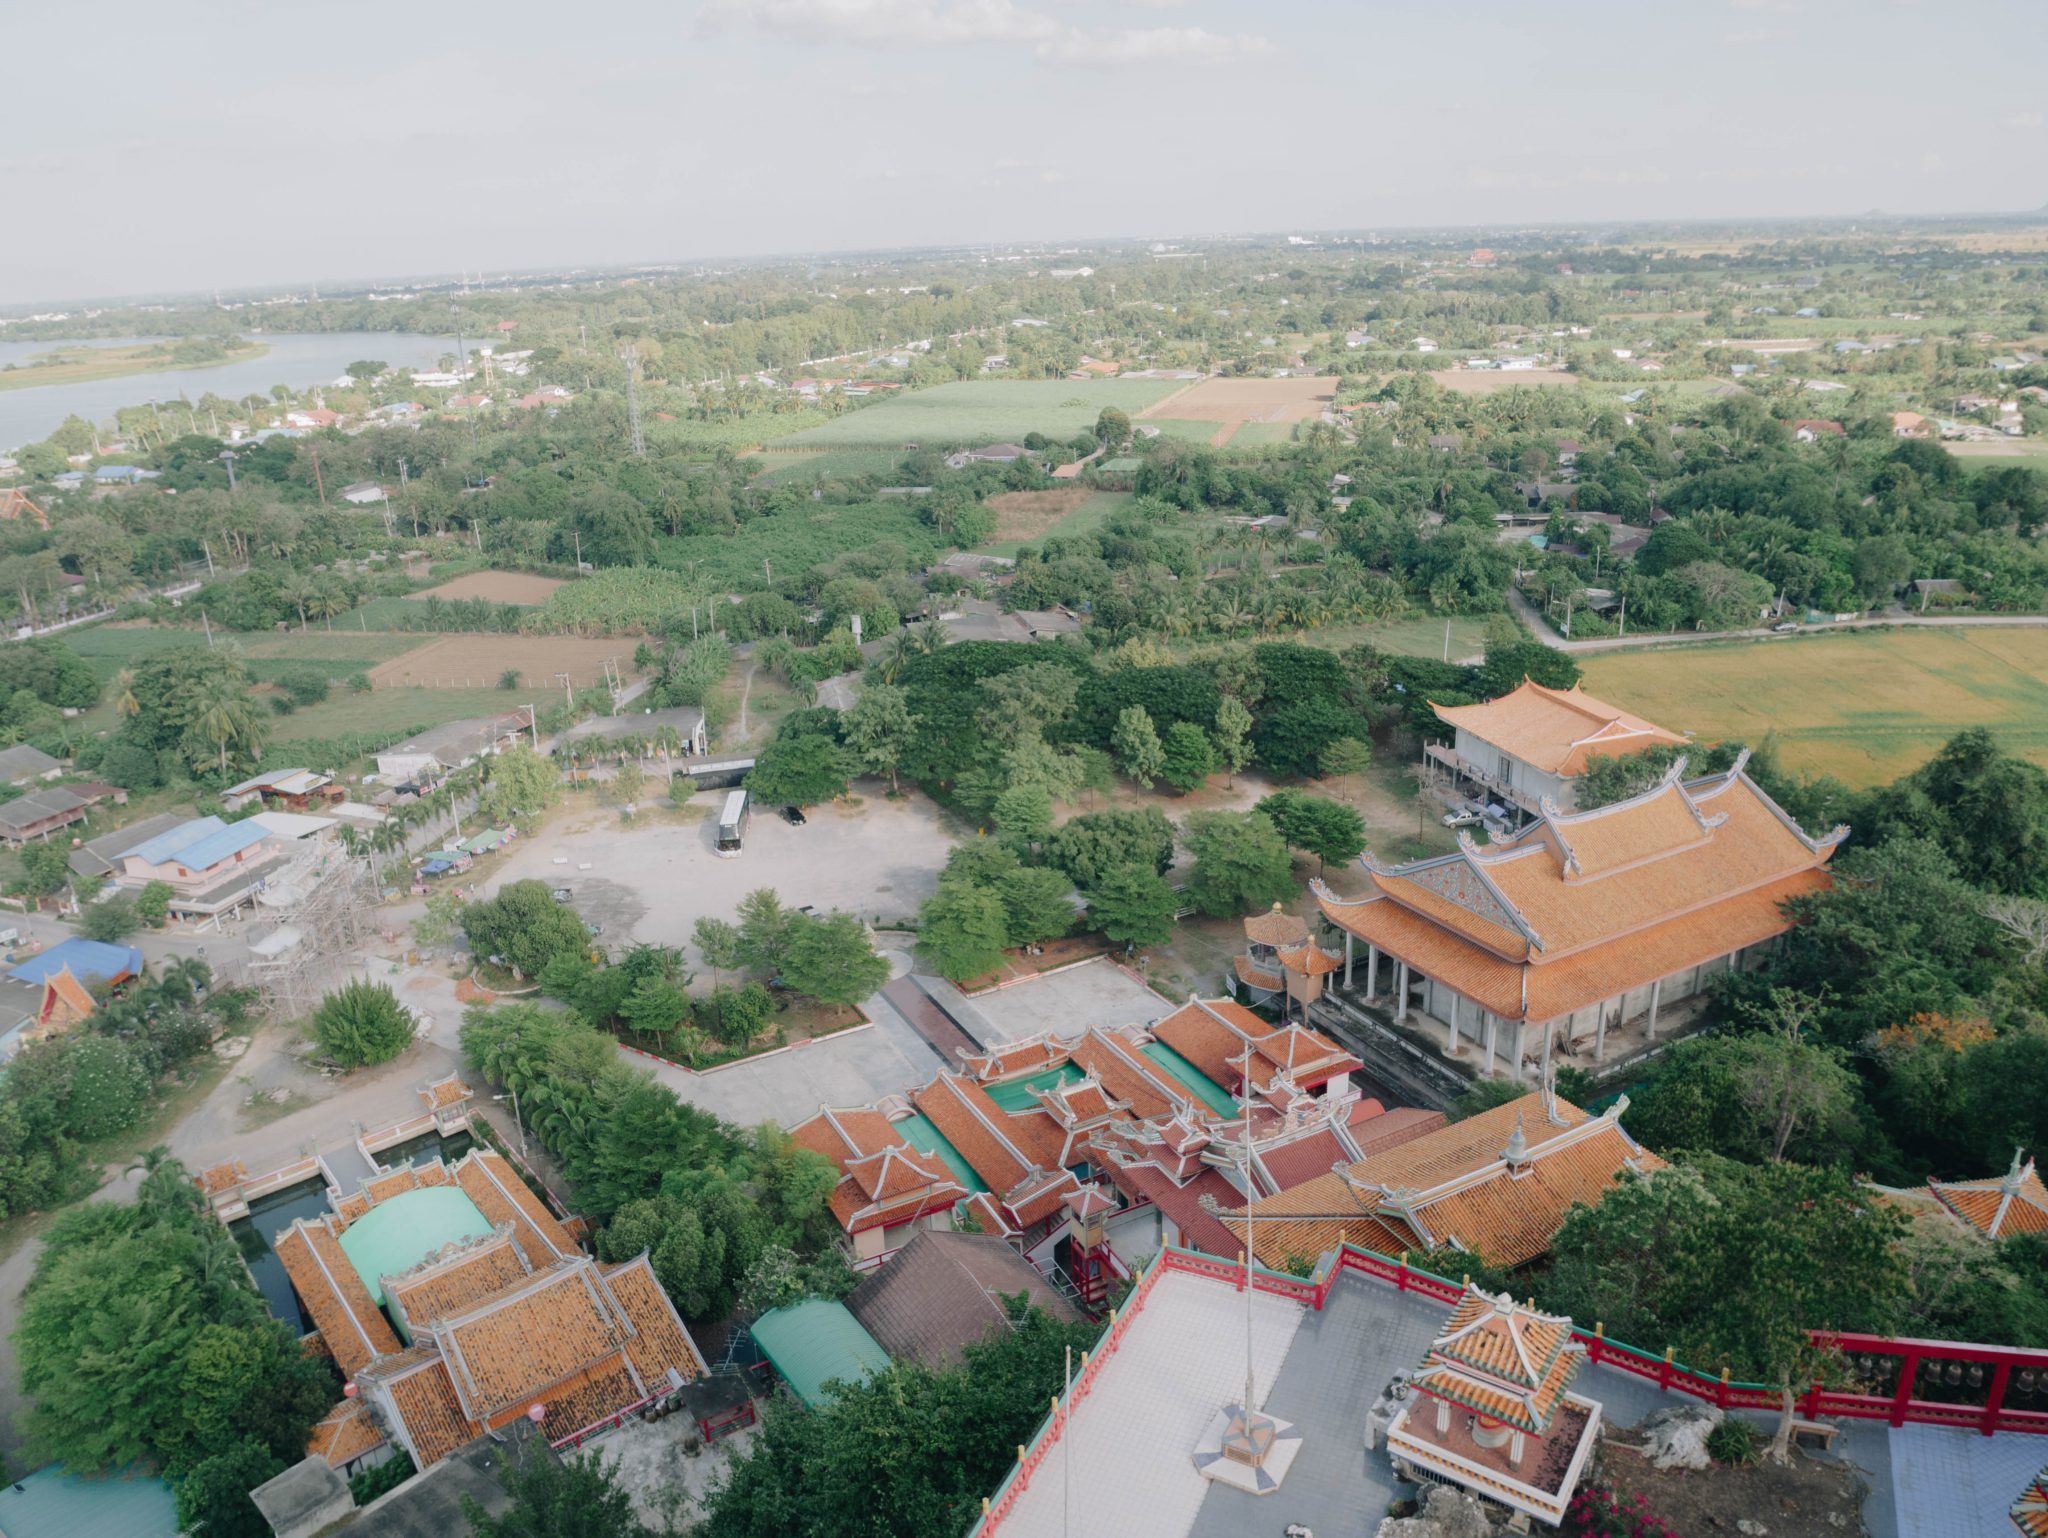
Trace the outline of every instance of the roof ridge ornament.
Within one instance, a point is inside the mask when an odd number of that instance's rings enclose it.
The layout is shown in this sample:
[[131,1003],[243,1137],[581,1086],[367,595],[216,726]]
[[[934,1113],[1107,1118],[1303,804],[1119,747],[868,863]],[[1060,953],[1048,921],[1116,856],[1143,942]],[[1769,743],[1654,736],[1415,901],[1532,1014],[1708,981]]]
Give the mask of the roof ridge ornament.
[[1528,1163],[1528,1148],[1522,1111],[1517,1110],[1512,1130],[1501,1154],[1502,1160],[1512,1168]]

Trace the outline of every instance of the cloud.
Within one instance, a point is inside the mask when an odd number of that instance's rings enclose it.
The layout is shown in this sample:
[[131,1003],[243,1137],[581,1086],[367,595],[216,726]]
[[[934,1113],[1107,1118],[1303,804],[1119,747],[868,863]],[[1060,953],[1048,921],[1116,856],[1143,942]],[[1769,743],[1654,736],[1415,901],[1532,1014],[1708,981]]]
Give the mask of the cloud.
[[1164,27],[1095,34],[1071,30],[1037,47],[1039,61],[1073,67],[1104,68],[1160,62],[1221,63],[1269,51],[1271,44],[1263,37],[1246,34],[1219,34],[1200,27],[1168,28]]
[[707,28],[746,27],[793,41],[877,46],[1030,43],[1049,39],[1057,30],[1050,17],[1017,7],[1011,0],[711,0],[700,15]]
[[2041,113],[2033,111],[2018,111],[2002,115],[1998,120],[1998,126],[2010,130],[2040,130],[2046,121]]
[[1741,47],[1756,46],[1776,40],[1783,35],[1775,31],[1762,29],[1750,29],[1726,32],[1721,34],[1719,40],[1724,47]]
[[1797,8],[1796,0],[1729,0],[1731,8],[1741,11],[1754,12],[1762,12],[1785,15],[1793,14]]

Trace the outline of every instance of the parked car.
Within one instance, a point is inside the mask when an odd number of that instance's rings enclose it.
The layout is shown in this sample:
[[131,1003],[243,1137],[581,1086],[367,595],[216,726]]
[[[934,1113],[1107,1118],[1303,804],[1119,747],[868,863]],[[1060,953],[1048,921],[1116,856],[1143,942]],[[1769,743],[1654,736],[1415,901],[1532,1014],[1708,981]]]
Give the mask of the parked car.
[[551,896],[557,903],[569,903],[573,898],[573,890],[568,887],[557,887],[551,890]]
[[1798,631],[1801,627],[1796,621],[1784,621],[1772,626],[1773,633],[1788,633]]
[[1482,813],[1468,807],[1458,807],[1445,814],[1440,821],[1446,828],[1460,828],[1475,825],[1482,821]]
[[799,807],[794,805],[787,805],[781,809],[780,814],[785,822],[794,827],[804,826],[807,820],[805,815]]

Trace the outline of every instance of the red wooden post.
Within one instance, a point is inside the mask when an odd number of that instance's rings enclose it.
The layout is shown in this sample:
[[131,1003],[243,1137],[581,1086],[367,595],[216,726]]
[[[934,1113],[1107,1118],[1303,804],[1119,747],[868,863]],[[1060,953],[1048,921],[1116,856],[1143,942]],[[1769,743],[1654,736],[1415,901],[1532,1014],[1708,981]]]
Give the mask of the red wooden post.
[[1815,1379],[1804,1397],[1804,1415],[1809,1419],[1814,1418],[1822,1388],[1820,1381]]
[[1668,1391],[1670,1386],[1675,1348],[1667,1346],[1659,1372],[1659,1384],[1660,1390]]
[[1907,1407],[1910,1401],[1921,1358],[1918,1352],[1908,1351],[1901,1355],[1899,1365],[1899,1377],[1887,1423],[1893,1427],[1903,1426],[1905,1421]]
[[1985,1406],[1981,1429],[1983,1435],[1990,1436],[1997,1430],[2001,1410],[2011,1370],[2011,1362],[2002,1360],[1995,1368]]
[[1397,1291],[1404,1293],[1407,1289],[1407,1274],[1408,1268],[1404,1253],[1398,1263],[1397,1278],[1396,1276]]

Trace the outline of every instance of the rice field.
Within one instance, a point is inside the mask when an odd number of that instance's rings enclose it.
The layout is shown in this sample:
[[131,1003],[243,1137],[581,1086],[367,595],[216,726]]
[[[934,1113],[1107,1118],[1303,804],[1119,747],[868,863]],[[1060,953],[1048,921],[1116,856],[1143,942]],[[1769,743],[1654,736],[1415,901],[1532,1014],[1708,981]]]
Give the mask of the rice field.
[[[312,671],[337,679],[368,671],[418,645],[418,640],[353,628],[354,616],[348,616],[330,630],[318,626],[303,633],[240,634],[214,629],[214,643],[234,649],[255,679],[273,682],[284,675]],[[142,659],[177,648],[208,645],[203,628],[98,625],[64,634],[61,641],[89,662],[104,679]]]
[[1092,427],[1103,408],[1114,405],[1132,416],[1185,386],[1182,380],[998,380],[957,382],[905,393],[850,411],[831,422],[776,440],[779,447],[889,448],[897,451],[912,443],[928,448],[968,446],[1020,439],[1031,431],[1064,439]]
[[2048,768],[2048,627],[1957,627],[1865,632],[1710,647],[1649,649],[1600,655],[1585,661],[1585,689],[1673,730],[1693,732],[1703,740],[1774,738],[1782,763],[1804,772],[1831,774],[1857,787],[1886,783],[1926,762],[1955,731],[1974,726],[1989,727],[2008,749]]

